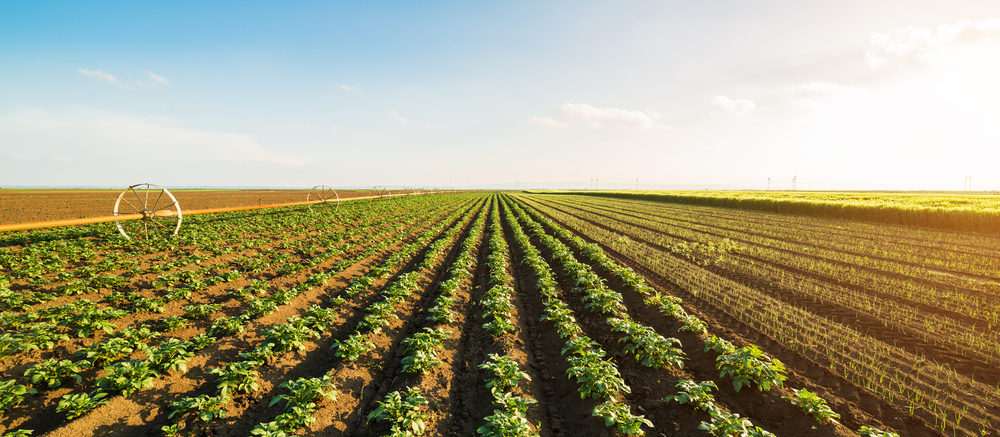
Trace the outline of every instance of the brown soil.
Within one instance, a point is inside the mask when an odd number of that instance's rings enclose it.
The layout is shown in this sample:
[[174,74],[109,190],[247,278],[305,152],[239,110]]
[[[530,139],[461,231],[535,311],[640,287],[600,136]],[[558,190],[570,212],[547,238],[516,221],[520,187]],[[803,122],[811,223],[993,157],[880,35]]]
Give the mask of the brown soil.
[[[113,207],[120,190],[51,190],[47,189],[33,190],[9,190],[0,189],[0,224],[92,217],[113,216]],[[305,201],[309,190],[171,190],[183,210],[190,210],[223,207],[250,206]],[[337,190],[339,198],[360,197],[370,195],[367,190]]]

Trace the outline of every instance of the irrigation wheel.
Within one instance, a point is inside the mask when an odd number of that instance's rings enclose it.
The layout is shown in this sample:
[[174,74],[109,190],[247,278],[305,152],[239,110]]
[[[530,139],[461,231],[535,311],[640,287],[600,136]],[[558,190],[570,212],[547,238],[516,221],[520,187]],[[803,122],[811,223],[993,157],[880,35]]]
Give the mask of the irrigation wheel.
[[376,200],[386,196],[389,194],[387,188],[375,186],[370,190],[368,195],[375,198]]
[[174,236],[178,233],[182,219],[182,214],[179,204],[174,196],[164,187],[148,183],[131,185],[120,193],[114,205],[114,215],[142,215],[138,217],[120,220],[115,222],[119,231],[126,239],[143,241]]
[[320,201],[316,204],[309,204],[308,206],[310,211],[313,211],[313,206],[321,204],[325,206],[332,202],[335,211],[339,206],[339,196],[336,191],[329,186],[325,185],[317,185],[312,188],[307,195],[307,201]]

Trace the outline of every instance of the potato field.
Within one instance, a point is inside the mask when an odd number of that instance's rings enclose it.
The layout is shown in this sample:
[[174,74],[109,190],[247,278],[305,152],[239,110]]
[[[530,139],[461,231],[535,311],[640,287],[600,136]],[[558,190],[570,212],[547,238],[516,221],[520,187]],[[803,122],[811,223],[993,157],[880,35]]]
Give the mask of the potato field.
[[140,243],[121,238],[110,223],[0,234],[0,436],[276,436],[299,435],[402,436],[1000,436],[1000,235],[599,196],[474,192],[391,197],[344,202],[337,207],[293,207],[192,216],[177,237]]

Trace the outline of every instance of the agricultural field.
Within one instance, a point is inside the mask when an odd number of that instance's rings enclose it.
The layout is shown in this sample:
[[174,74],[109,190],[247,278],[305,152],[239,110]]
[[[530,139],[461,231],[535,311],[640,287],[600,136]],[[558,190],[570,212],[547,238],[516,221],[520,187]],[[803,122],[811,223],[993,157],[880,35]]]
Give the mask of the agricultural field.
[[186,216],[179,236],[143,242],[125,240],[108,224],[0,233],[0,435],[101,436],[186,435],[246,436],[323,435],[392,436],[987,436],[1000,434],[1000,236],[617,197],[512,192],[431,194],[356,200],[339,204]]
[[[122,189],[97,190],[93,189],[21,189],[1,188],[0,193],[0,224],[105,216],[111,215],[114,202]],[[295,202],[305,200],[310,190],[221,190],[181,189],[172,191],[181,205],[186,210],[226,207],[247,206]],[[366,196],[370,194],[369,190],[339,190],[338,195],[343,198]]]
[[[866,191],[859,192],[809,191],[579,191],[571,193],[604,197],[658,201],[683,204],[727,207],[752,210],[834,218],[844,218],[881,223],[908,225],[951,230],[996,233],[1000,230],[1000,199],[997,192],[888,192]],[[538,193],[559,193],[541,191]]]

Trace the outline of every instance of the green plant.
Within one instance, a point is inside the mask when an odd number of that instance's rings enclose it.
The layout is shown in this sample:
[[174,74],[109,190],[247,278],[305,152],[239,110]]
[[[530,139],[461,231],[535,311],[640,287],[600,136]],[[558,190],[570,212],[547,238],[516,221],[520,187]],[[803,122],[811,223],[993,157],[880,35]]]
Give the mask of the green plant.
[[172,402],[168,406],[174,410],[167,417],[172,419],[176,415],[183,415],[192,412],[196,413],[196,417],[202,421],[207,422],[219,418],[226,418],[225,404],[229,402],[229,398],[224,395],[216,396],[200,395],[198,396],[186,397],[178,401]]
[[824,423],[828,421],[833,422],[840,418],[840,415],[833,411],[827,404],[826,400],[820,397],[816,393],[803,389],[793,390],[794,396],[783,396],[783,398],[789,400],[791,404],[799,407],[807,414],[811,416],[819,422]]
[[715,398],[711,391],[718,388],[713,381],[705,381],[698,383],[691,380],[680,380],[676,385],[680,390],[678,394],[668,396],[664,399],[668,402],[675,401],[679,404],[684,404],[689,403],[701,410],[708,412],[715,408],[714,402]]
[[772,386],[781,387],[786,378],[784,365],[781,361],[768,357],[755,345],[743,347],[717,357],[717,367],[720,371],[720,377],[728,376],[732,379],[734,390],[739,391],[745,385],[755,384],[760,391],[769,391]]
[[635,415],[631,413],[630,408],[627,404],[612,400],[608,400],[593,409],[592,415],[604,418],[606,427],[614,426],[620,435],[633,436],[638,436],[646,434],[642,429],[643,425],[653,428],[653,423],[641,415]]
[[184,307],[185,317],[192,319],[206,319],[222,305],[220,304],[202,304],[198,305],[189,305]]
[[171,331],[183,328],[188,326],[189,322],[184,318],[180,316],[172,316],[167,318],[162,319],[160,324],[161,328],[165,331]]
[[116,361],[133,353],[136,349],[132,342],[126,338],[110,338],[102,342],[92,344],[89,347],[80,349],[77,353],[83,355],[95,366],[101,366]]
[[528,406],[537,402],[532,398],[516,396],[510,393],[501,393],[494,390],[495,405],[500,408],[495,409],[493,414],[485,418],[485,424],[477,429],[477,434],[486,437],[538,437],[538,433],[528,420],[526,414]]
[[403,340],[407,356],[402,359],[402,370],[407,373],[423,373],[435,366],[442,364],[438,359],[435,350],[441,346],[443,340],[449,336],[451,331],[446,331],[440,328],[424,328],[423,331],[415,333],[410,337]]
[[0,414],[12,407],[22,402],[24,397],[24,395],[37,393],[37,390],[16,383],[16,380],[11,379],[11,380],[0,382]]
[[67,394],[63,396],[57,406],[56,411],[60,413],[65,413],[67,419],[72,419],[81,415],[101,405],[105,404],[109,401],[103,398],[107,397],[107,393],[97,390],[90,393]]
[[276,396],[269,404],[273,405],[281,400],[285,400],[290,405],[304,405],[316,402],[323,398],[332,400],[336,400],[337,389],[330,374],[323,377],[302,378],[282,383],[280,387],[287,389],[290,394]]
[[187,371],[186,361],[195,355],[189,348],[192,343],[174,338],[171,339],[161,342],[159,346],[150,351],[148,361],[150,368],[158,372],[165,373],[175,371],[183,373]]
[[520,370],[518,363],[512,358],[506,355],[490,354],[487,360],[478,366],[481,369],[487,370],[493,373],[493,377],[487,379],[487,386],[495,396],[500,392],[505,392],[510,390],[517,386],[520,380],[531,380],[528,374]]
[[210,369],[209,373],[218,375],[217,387],[220,395],[227,397],[233,392],[239,392],[246,393],[260,389],[257,382],[258,373],[255,369],[257,363],[250,361],[227,363],[224,367]]
[[36,384],[40,382],[45,382],[48,387],[59,387],[68,378],[80,383],[82,379],[79,373],[89,365],[88,361],[74,362],[67,359],[59,360],[52,358],[40,363],[30,368],[25,372],[25,376],[31,378],[32,384]]
[[413,435],[418,436],[424,434],[428,417],[421,407],[429,402],[421,395],[418,387],[411,387],[406,391],[405,395],[399,391],[388,393],[383,400],[378,402],[378,407],[367,416],[368,420],[385,421],[390,422],[390,436],[399,437]]
[[275,345],[275,351],[305,350],[305,340],[321,336],[318,332],[307,326],[304,320],[294,316],[284,323],[268,329],[264,333],[267,342]]
[[888,431],[884,431],[879,429],[866,426],[862,426],[858,431],[859,435],[866,437],[900,437],[899,434],[892,432]]
[[335,349],[334,355],[339,358],[345,359],[349,361],[356,361],[363,352],[374,349],[374,343],[367,341],[367,335],[360,333],[354,333],[342,342],[338,340],[334,342],[333,349]]
[[233,318],[225,317],[220,317],[214,321],[209,329],[209,333],[214,336],[229,336],[238,333],[242,333],[245,329],[245,321],[240,317]]
[[730,413],[720,409],[716,409],[712,411],[711,422],[701,422],[699,429],[703,429],[707,431],[712,435],[718,437],[776,437],[774,434],[753,425],[751,421],[734,413]]
[[152,387],[154,378],[159,374],[149,366],[148,362],[136,360],[131,360],[117,363],[111,367],[107,374],[97,381],[97,385],[103,389],[111,391],[120,391],[125,397],[143,388]]

